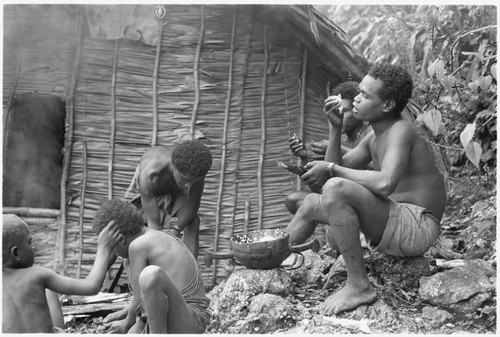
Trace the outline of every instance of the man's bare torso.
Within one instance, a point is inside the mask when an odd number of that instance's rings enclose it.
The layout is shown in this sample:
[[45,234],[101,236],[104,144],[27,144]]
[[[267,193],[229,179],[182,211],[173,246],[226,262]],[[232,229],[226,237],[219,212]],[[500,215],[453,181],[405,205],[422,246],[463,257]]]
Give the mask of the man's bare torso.
[[[391,127],[406,127],[411,134],[412,142],[407,165],[395,190],[389,197],[399,202],[411,203],[425,208],[431,211],[433,215],[439,219],[442,217],[446,200],[446,194],[443,175],[440,173],[435,161],[435,156],[430,147],[423,138],[418,135],[414,126],[409,122],[404,120],[400,120]],[[369,143],[370,151],[373,161],[375,170],[380,170],[382,162],[386,152],[390,129],[377,137],[373,137]]]

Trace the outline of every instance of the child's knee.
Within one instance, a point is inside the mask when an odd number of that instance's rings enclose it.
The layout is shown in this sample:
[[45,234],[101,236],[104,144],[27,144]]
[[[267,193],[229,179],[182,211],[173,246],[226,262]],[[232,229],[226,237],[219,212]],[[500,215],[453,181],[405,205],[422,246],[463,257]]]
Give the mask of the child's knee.
[[161,281],[165,273],[163,269],[157,266],[153,265],[149,265],[144,268],[140,274],[138,279],[141,290],[149,290],[159,286],[163,283]]

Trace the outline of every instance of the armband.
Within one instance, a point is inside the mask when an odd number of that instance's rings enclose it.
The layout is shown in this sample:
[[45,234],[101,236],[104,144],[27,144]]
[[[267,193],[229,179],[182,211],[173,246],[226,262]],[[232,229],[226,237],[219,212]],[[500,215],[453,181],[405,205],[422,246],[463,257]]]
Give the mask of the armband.
[[338,164],[334,162],[330,163],[329,162],[328,169],[329,175],[330,177],[334,177],[334,166]]

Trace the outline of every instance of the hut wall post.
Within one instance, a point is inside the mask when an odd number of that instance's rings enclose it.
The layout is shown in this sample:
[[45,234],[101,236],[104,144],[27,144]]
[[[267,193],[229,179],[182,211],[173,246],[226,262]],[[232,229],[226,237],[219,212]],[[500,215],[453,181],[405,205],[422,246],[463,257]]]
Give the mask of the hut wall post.
[[265,153],[266,137],[266,100],[267,78],[267,74],[269,58],[269,54],[267,36],[267,24],[264,28],[264,51],[263,72],[262,87],[260,104],[261,116],[261,143],[259,155],[258,170],[257,174],[258,192],[258,202],[259,200],[258,209],[258,223],[257,227],[259,230],[262,229],[263,209],[264,208],[263,201],[263,170]]
[[[233,14],[232,32],[231,39],[231,49],[229,65],[229,75],[224,118],[222,146],[221,159],[221,173],[219,183],[219,188],[216,210],[216,220],[214,238],[214,251],[218,250],[219,233],[221,218],[222,197],[224,190],[224,182],[226,163],[228,130],[229,118],[231,103],[231,99],[233,80],[233,73],[235,46],[236,18],[237,11],[235,6]],[[217,259],[213,266],[213,283],[215,284],[217,273]]]
[[66,131],[64,148],[63,152],[64,156],[63,163],[63,168],[60,187],[61,201],[60,205],[61,209],[61,219],[58,231],[58,235],[59,251],[56,250],[55,265],[56,270],[59,269],[59,274],[65,274],[65,254],[67,222],[67,208],[66,191],[73,144],[75,100],[76,85],[80,66],[82,45],[83,41],[83,23],[84,17],[82,7],[78,13],[76,23],[76,36],[74,49],[75,53],[72,73],[68,85],[66,95],[67,99],[66,104]]
[[[304,143],[304,135],[305,113],[306,96],[307,82],[307,71],[308,53],[308,49],[303,45],[302,62],[301,78],[300,99],[299,125],[299,137]],[[297,177],[297,191],[300,191],[302,188],[302,181],[298,175]]]

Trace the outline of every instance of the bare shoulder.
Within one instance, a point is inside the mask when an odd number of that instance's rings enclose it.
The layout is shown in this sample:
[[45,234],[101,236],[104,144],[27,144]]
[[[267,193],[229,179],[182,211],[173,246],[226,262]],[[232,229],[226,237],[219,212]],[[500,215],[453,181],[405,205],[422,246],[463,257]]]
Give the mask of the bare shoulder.
[[145,151],[141,158],[141,162],[147,161],[151,160],[155,158],[170,158],[172,153],[172,148],[165,146],[156,146],[154,147],[149,149]]

